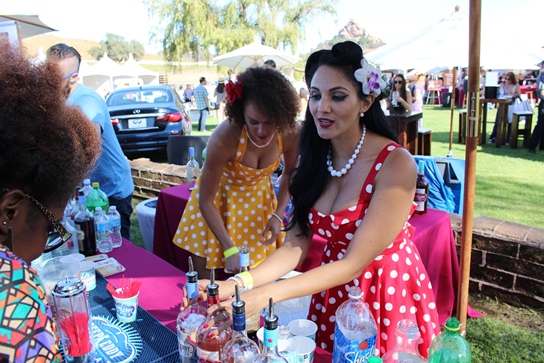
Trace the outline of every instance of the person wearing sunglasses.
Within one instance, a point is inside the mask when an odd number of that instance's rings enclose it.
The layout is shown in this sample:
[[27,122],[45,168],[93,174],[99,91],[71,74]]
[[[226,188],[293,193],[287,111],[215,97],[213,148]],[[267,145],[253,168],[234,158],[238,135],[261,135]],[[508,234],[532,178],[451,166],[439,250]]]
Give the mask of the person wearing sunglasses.
[[[501,82],[498,92],[498,98],[512,98],[512,104],[515,102],[516,98],[519,98],[521,94],[521,90],[519,85],[517,82],[515,74],[512,72],[508,72],[504,77],[504,82]],[[497,113],[493,129],[489,139],[489,143],[491,144],[495,143],[496,139],[497,130],[498,122],[498,113]],[[509,143],[511,130],[511,112],[508,117],[507,136],[507,144]]]
[[396,74],[393,79],[393,86],[391,94],[391,101],[394,108],[396,112],[401,112],[412,113],[412,97],[411,93],[407,89],[406,84],[406,80],[402,74]]
[[71,236],[59,221],[71,195],[94,165],[100,152],[101,141],[92,124],[79,109],[67,105],[60,95],[65,91],[63,79],[57,67],[50,64],[36,65],[26,58],[20,50],[6,42],[0,43],[0,142],[0,271],[2,278],[0,289],[0,361],[17,362],[60,361],[54,323],[43,285],[30,263],[45,251],[52,251],[62,245]]

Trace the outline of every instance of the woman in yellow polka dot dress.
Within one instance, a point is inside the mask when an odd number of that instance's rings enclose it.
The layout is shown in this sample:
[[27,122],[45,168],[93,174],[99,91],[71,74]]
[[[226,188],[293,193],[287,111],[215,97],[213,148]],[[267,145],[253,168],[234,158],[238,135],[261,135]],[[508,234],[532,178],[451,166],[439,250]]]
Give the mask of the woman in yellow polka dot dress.
[[[186,206],[173,241],[175,245],[193,254],[193,263],[201,278],[209,277],[209,270],[214,266],[219,273],[223,268],[232,273],[240,271],[238,247],[245,245],[249,247],[251,267],[257,265],[280,246],[284,238],[282,219],[289,200],[288,188],[291,172],[296,165],[299,139],[299,127],[296,121],[299,105],[298,95],[289,81],[278,71],[265,68],[250,68],[239,75],[234,82],[228,82],[226,86],[227,99],[226,112],[228,121],[219,124],[208,140],[206,161]],[[270,176],[279,166],[283,155],[284,167],[277,199]]]

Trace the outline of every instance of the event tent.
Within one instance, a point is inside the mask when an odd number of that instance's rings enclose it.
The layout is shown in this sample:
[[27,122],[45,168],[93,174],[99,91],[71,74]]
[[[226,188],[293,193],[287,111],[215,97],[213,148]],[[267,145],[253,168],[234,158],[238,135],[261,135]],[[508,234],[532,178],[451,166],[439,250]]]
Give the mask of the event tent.
[[147,69],[141,66],[136,62],[131,53],[128,60],[121,66],[121,75],[125,76],[129,78],[138,78],[142,80],[144,84],[159,84],[159,73]]

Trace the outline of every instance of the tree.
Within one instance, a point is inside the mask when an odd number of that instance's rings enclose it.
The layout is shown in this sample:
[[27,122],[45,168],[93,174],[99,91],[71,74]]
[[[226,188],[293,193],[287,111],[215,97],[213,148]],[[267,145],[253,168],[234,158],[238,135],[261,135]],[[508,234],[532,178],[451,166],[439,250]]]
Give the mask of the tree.
[[296,50],[300,41],[304,39],[304,31],[307,24],[318,14],[336,14],[334,6],[338,0],[190,0],[145,0],[150,12],[158,17],[161,24],[165,24],[164,28],[159,27],[155,28],[156,39],[162,42],[165,59],[172,62],[181,61],[183,55],[189,53],[195,61],[199,59],[199,54],[203,53],[206,60],[210,60],[213,48],[214,54],[221,54],[251,43],[258,38],[262,44],[276,48]]
[[145,49],[143,45],[137,41],[134,40],[127,42],[124,37],[110,33],[106,33],[106,39],[101,41],[99,46],[92,47],[89,52],[95,59],[99,59],[106,53],[112,59],[119,62],[129,59],[129,54],[132,54],[135,60],[140,60],[145,53]]

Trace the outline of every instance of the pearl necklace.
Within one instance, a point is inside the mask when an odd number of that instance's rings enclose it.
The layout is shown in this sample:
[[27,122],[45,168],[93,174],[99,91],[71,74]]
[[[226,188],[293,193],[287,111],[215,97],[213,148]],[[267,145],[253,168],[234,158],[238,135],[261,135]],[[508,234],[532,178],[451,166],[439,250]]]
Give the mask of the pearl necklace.
[[328,170],[333,177],[341,177],[346,174],[351,167],[360,152],[361,147],[363,144],[366,132],[366,127],[367,126],[363,125],[363,130],[361,138],[355,150],[347,164],[339,171],[335,170],[332,165],[332,144],[329,149],[327,157],[327,162]]
[[247,136],[249,140],[255,147],[260,148],[264,148],[268,146],[271,142],[274,137],[275,133],[273,134],[267,143],[263,145],[259,145],[252,140],[248,130],[246,126],[243,127],[245,127]]

